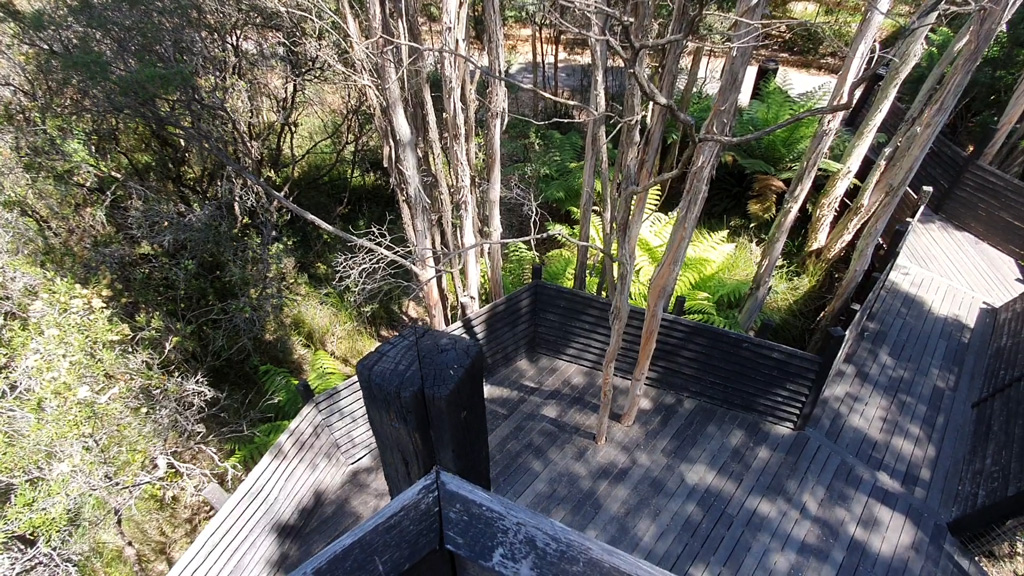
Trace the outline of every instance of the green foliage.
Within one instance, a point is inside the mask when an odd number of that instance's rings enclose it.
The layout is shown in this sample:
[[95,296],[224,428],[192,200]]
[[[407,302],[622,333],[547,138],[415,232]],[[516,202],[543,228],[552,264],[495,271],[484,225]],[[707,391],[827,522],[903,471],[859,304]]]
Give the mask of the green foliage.
[[[736,162],[753,174],[768,174],[784,179],[792,176],[817,130],[819,118],[808,118],[751,142],[732,147],[723,155],[726,162]],[[741,111],[735,122],[734,135],[741,136],[751,134],[775,125],[796,115],[821,105],[828,94],[828,86],[824,85],[798,96],[792,96],[785,86],[771,80],[762,84],[760,96]]]
[[542,132],[532,132],[525,144],[528,155],[528,161],[512,166],[508,169],[509,173],[524,180],[535,190],[538,199],[564,211],[579,207],[583,181],[584,142],[582,133],[575,131],[564,133],[554,130],[547,130]]
[[[259,425],[252,434],[230,443],[234,453],[229,459],[229,463],[247,469],[255,465],[276,441],[303,407],[303,402],[298,392],[299,380],[288,370],[275,366],[265,365],[260,367],[258,372],[259,380],[267,394],[261,409],[269,421]],[[315,394],[323,393],[339,385],[352,375],[352,371],[325,351],[319,350],[313,353],[309,366],[308,384]]]
[[536,254],[526,244],[519,242],[511,242],[504,247],[502,266],[504,289],[506,295],[530,283],[532,274],[532,266],[539,261]]
[[[5,398],[0,422],[0,541],[14,537],[38,543],[56,561],[76,564],[85,571],[108,572],[124,564],[119,552],[113,558],[104,550],[119,549],[119,538],[110,521],[117,510],[129,510],[149,496],[146,488],[159,485],[167,501],[191,498],[204,477],[191,471],[205,467],[204,456],[193,443],[202,438],[207,403],[217,396],[201,378],[160,369],[155,355],[139,346],[127,323],[107,306],[114,293],[101,285],[85,287],[46,271],[0,245],[0,397]],[[125,530],[138,530],[145,520],[130,515],[125,521]],[[172,460],[192,466],[167,465]]]
[[[753,141],[729,147],[723,153],[723,170],[718,171],[704,216],[736,215],[736,206],[745,206],[747,215],[754,225],[770,222],[774,218],[777,200],[787,187],[785,181],[794,176],[818,128],[820,119],[815,117],[797,122]],[[793,96],[786,85],[771,80],[763,83],[760,96],[739,112],[734,131],[735,136],[746,136],[774,126],[798,114],[822,105],[828,94],[828,86],[824,85],[805,93]],[[841,132],[834,141],[828,157],[820,164],[819,173],[833,173],[841,167],[838,162],[849,141],[849,133]]]
[[288,370],[268,365],[260,366],[258,374],[259,379],[267,394],[267,398],[264,402],[264,411],[270,416],[280,420],[289,420],[295,416],[301,408],[303,404],[302,400],[297,391],[298,381]]

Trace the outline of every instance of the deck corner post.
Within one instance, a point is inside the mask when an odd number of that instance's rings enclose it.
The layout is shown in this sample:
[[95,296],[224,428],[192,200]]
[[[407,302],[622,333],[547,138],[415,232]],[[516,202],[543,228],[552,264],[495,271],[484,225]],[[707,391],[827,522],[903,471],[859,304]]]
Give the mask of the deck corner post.
[[489,450],[483,389],[484,359],[479,345],[465,338],[416,326],[407,330],[383,344],[358,362],[356,369],[370,426],[377,444],[385,479],[392,499],[439,466],[485,488],[490,488]]
[[541,282],[543,279],[543,264],[533,264],[531,272],[531,282]]
[[832,327],[828,329],[828,336],[820,354],[821,362],[810,392],[794,428],[796,430],[803,430],[812,416],[825,386],[840,361],[847,335],[846,331],[838,327]]
[[776,326],[776,322],[769,318],[765,318],[756,329],[754,336],[759,339],[766,340]]
[[678,295],[675,299],[672,310],[673,315],[681,317],[685,316],[686,296],[682,295]]

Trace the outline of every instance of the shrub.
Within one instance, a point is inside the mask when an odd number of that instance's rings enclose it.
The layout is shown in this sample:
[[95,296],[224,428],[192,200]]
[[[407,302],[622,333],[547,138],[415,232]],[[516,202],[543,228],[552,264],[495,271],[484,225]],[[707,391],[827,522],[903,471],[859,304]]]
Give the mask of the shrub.
[[[163,502],[164,512],[178,511],[178,523],[189,516],[188,509],[214,467],[199,448],[206,436],[202,422],[208,403],[217,396],[199,376],[160,370],[158,358],[138,347],[127,324],[107,307],[113,292],[102,286],[85,287],[37,268],[33,263],[7,253],[0,257],[0,301],[5,304],[0,322],[0,392],[5,402],[0,417],[0,541],[16,539],[24,550],[39,547],[40,570],[61,570],[71,566],[101,572],[131,570],[121,548],[134,545],[129,534],[145,533],[148,519],[134,514],[135,507],[146,502]],[[143,555],[142,562],[157,561]],[[14,547],[0,551],[10,555]]]

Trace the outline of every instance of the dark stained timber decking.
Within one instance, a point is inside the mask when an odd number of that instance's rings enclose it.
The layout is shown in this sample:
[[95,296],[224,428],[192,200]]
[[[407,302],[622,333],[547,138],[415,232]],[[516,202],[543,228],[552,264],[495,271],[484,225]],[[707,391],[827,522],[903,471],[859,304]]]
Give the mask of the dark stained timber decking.
[[992,333],[987,348],[986,366],[978,395],[972,404],[970,440],[955,502],[954,520],[950,524],[950,529],[962,535],[977,533],[1007,520],[1024,514],[1024,358],[1024,294],[995,309]]
[[478,488],[456,476],[441,472],[439,482],[444,546],[462,559],[485,569],[487,573],[508,574],[558,574],[563,576],[666,576],[667,572],[605,544],[588,537],[552,520]]

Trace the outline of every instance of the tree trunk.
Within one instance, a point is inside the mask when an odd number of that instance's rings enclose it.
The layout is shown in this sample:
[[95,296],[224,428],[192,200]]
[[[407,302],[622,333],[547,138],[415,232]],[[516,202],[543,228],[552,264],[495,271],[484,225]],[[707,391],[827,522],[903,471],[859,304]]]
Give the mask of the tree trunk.
[[[663,107],[652,104],[650,118],[640,151],[641,168],[638,182],[644,183],[652,180],[658,170],[665,130],[669,116],[669,111]],[[660,58],[661,65],[658,88],[661,95],[669,101],[673,100],[678,78],[679,64],[687,44],[683,39],[666,46]],[[674,37],[687,38],[704,10],[702,3],[688,2],[684,0],[676,0],[670,25],[667,34]]]
[[[610,333],[610,342],[604,358],[602,369],[600,413],[595,436],[596,443],[603,444],[606,440],[607,430],[613,396],[612,382],[617,355],[621,347],[630,309],[629,295],[635,263],[635,250],[648,192],[643,191],[633,196],[631,190],[637,184],[640,137],[640,118],[642,110],[641,94],[635,75],[631,73],[628,77],[623,112],[625,120],[621,128],[622,134],[619,145],[616,172],[616,184],[617,206],[615,216],[619,248],[618,253],[618,269],[615,275],[614,289],[611,294]],[[647,37],[651,16],[651,4],[645,0],[633,0],[630,5],[634,23],[629,33],[638,39]],[[634,54],[633,62],[629,62],[635,73],[646,74],[646,51]]]
[[908,117],[917,115],[933,93],[936,87],[945,75],[946,71],[967,41],[978,20],[977,15],[972,15],[960,30],[953,41],[933,68],[920,88],[908,112]]
[[[1022,170],[1024,170],[1024,141],[1022,141],[1024,134],[1019,138],[1015,138],[1011,140],[1012,146],[1008,147],[1003,159],[1000,162],[999,169],[1006,174],[1016,178],[1020,178]],[[1024,124],[1017,131],[1024,133]]]
[[564,11],[564,5],[560,2],[556,2],[556,10],[558,18],[553,21],[552,43],[553,53],[553,95],[560,97],[559,72],[561,43],[563,31],[560,21]]
[[[537,38],[537,30],[538,26],[535,21],[531,23],[531,71],[532,75],[531,86],[536,89],[539,89],[538,84],[538,61]],[[534,118],[538,116],[540,99],[536,94],[532,94],[532,113]]]
[[[708,141],[697,144],[686,180],[683,199],[676,211],[676,218],[663,258],[655,270],[648,292],[648,301],[638,360],[632,376],[626,410],[621,420],[624,425],[632,425],[638,409],[642,390],[654,351],[664,309],[674,290],[687,248],[708,193],[708,187],[718,163],[722,146],[718,143]],[[731,34],[732,46],[724,63],[720,86],[710,115],[702,128],[704,134],[730,135],[733,126],[744,77],[753,53],[756,38],[760,29],[759,22],[767,4],[766,0],[738,0],[736,8],[736,15]]]
[[413,237],[409,239],[413,243],[417,280],[422,288],[424,301],[431,327],[444,329],[444,317],[440,295],[434,278],[436,269],[435,258],[431,250],[430,213],[421,177],[416,138],[406,112],[397,64],[403,62],[400,49],[392,38],[404,39],[394,33],[392,24],[386,16],[387,8],[377,0],[371,0],[367,5],[373,35],[380,55],[375,61],[384,111],[394,157],[392,179],[408,205]]
[[916,15],[908,26],[910,33],[901,42],[873,101],[863,120],[848,145],[841,162],[842,166],[827,182],[812,215],[805,252],[813,258],[824,247],[837,211],[863,160],[875,140],[876,134],[896,97],[900,86],[924,53],[926,36],[937,18],[939,5],[929,5]]
[[[507,115],[507,95],[504,83],[498,78],[489,76],[487,97],[488,103],[487,115],[486,148],[487,167],[486,171],[487,185],[485,209],[487,225],[484,230],[484,238],[492,243],[487,246],[488,278],[492,302],[504,296],[502,276],[502,249],[499,243],[502,232],[500,209],[501,187],[501,135]],[[489,67],[493,75],[504,74],[504,35],[499,0],[484,0],[484,13]]]
[[700,65],[703,59],[705,50],[704,45],[696,45],[694,48],[681,97],[680,104],[680,109],[684,111],[688,111],[691,104],[693,95],[699,75]]
[[[442,4],[442,47],[446,52],[440,55],[442,84],[448,139],[448,158],[453,180],[453,190],[459,206],[461,245],[465,248],[477,244],[476,231],[477,205],[471,179],[466,127],[466,104],[463,97],[463,68],[466,52],[465,44],[468,7],[467,0],[445,0]],[[460,303],[465,315],[479,310],[480,269],[477,249],[463,252],[463,279],[465,287],[465,297]]]
[[812,351],[819,346],[827,329],[834,324],[841,312],[846,309],[853,294],[869,265],[874,247],[920,163],[950,114],[985,52],[1004,22],[1020,6],[1021,0],[996,0],[984,7],[974,16],[975,25],[966,39],[962,50],[934,95],[921,106],[919,114],[906,117],[897,134],[898,147],[894,151],[892,159],[878,181],[879,209],[871,216],[857,244],[848,270],[839,285],[833,298],[819,319],[811,345]]
[[995,165],[994,161],[1007,137],[1024,112],[1024,74],[1022,74],[1006,107],[997,125],[996,131],[991,141],[979,158],[979,162],[989,165]]
[[[878,156],[869,174],[853,202],[828,236],[824,245],[811,261],[816,265],[830,267],[848,247],[861,227],[874,213],[880,207],[877,184],[900,141],[898,132],[887,144]],[[969,37],[966,33],[958,36],[940,60],[939,64],[932,71],[926,84],[933,82],[930,94],[934,93],[935,87],[944,75],[944,71],[964,46]],[[916,99],[905,119],[917,117],[929,100],[921,92]],[[883,85],[883,90],[898,90],[898,86],[890,84],[888,77]],[[964,28],[969,32],[976,24],[976,18],[972,17]],[[916,50],[910,53],[909,60],[916,54]]]
[[[785,195],[782,207],[775,219],[760,258],[757,270],[739,315],[740,328],[746,333],[753,327],[768,295],[772,277],[791,229],[796,220],[816,177],[819,166],[826,157],[834,139],[842,126],[843,113],[839,112],[823,117],[804,155],[800,166]],[[853,98],[853,82],[862,71],[872,48],[876,36],[891,5],[891,0],[879,0],[867,6],[827,105],[834,106],[849,103]]]
[[[591,36],[589,40],[591,51],[592,74],[590,90],[590,106],[595,112],[588,122],[583,171],[583,182],[580,211],[580,224],[579,241],[590,242],[593,207],[596,196],[596,183],[600,152],[606,150],[605,87],[605,79],[604,72],[607,59],[607,46],[604,40],[606,16],[599,11],[591,17]],[[576,266],[574,271],[573,286],[574,290],[586,290],[589,248],[584,243],[577,246]],[[602,193],[606,197],[609,191],[603,186]],[[610,251],[611,247],[606,245],[605,249]]]

